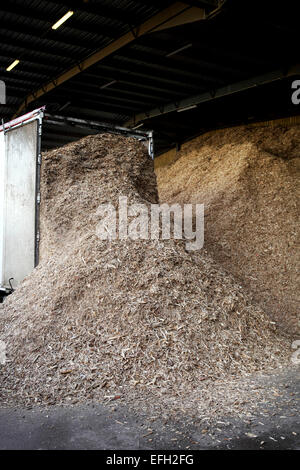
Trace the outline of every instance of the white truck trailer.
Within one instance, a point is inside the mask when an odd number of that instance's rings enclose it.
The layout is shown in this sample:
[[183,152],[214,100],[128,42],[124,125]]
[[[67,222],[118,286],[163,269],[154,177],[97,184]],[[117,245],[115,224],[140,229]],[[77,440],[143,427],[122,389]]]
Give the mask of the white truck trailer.
[[0,126],[0,301],[14,289],[34,268],[38,264],[39,250],[39,209],[40,195],[39,191],[40,181],[41,149],[41,133],[44,108],[40,108]]

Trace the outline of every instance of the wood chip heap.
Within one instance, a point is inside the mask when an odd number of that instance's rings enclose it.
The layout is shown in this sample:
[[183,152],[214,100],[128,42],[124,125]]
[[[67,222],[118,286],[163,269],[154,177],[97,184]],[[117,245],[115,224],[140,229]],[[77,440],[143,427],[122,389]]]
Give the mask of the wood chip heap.
[[290,353],[290,342],[259,306],[253,305],[242,287],[203,250],[187,253],[184,242],[176,240],[129,240],[101,241],[96,234],[96,227],[99,222],[98,205],[109,202],[117,206],[119,195],[128,196],[128,203],[157,202],[156,181],[152,164],[142,144],[132,139],[107,134],[90,136],[44,155],[42,177],[41,237],[41,262],[34,271],[0,307],[0,338],[6,345],[7,362],[0,366],[1,403],[73,403],[91,399],[100,399],[120,393],[128,397],[150,391],[155,396],[185,396],[201,384],[204,379],[217,380],[244,376],[252,372],[271,369],[285,363]]
[[172,161],[156,167],[159,195],[161,202],[193,203],[202,202],[205,206],[205,247],[213,258],[237,279],[260,306],[291,335],[300,335],[299,304],[299,256],[298,235],[300,188],[300,125],[281,126],[277,124],[273,127],[241,127],[222,130],[205,134],[185,144]]

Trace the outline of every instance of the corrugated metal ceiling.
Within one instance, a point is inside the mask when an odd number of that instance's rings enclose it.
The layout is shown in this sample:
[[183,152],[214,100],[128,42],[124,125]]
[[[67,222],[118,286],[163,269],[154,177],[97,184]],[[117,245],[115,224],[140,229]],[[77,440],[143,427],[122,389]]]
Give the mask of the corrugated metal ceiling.
[[[31,104],[28,109],[46,104],[49,111],[68,116],[105,120],[121,124],[136,114],[207,91],[282,67],[287,68],[296,61],[295,51],[298,37],[297,21],[289,7],[289,0],[283,9],[272,2],[227,0],[224,10],[213,19],[164,30],[143,36],[53,90]],[[130,0],[49,0],[8,0],[0,4],[0,80],[5,80],[7,87],[7,105],[0,108],[2,118],[8,121],[28,94],[93,53],[174,2],[170,1]],[[188,115],[161,119],[158,124],[170,135],[181,135]],[[50,26],[71,8],[75,13],[62,27],[53,31]],[[17,57],[20,61],[19,65],[8,74],[6,67]],[[171,51],[185,47],[182,51],[170,56]],[[197,0],[185,2],[195,5]],[[55,142],[53,135],[48,141]],[[208,3],[199,1],[198,5]]]

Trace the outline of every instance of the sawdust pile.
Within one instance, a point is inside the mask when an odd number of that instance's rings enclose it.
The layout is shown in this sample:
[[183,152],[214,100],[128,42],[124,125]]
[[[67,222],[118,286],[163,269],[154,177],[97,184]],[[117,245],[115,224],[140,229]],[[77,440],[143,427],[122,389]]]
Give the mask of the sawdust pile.
[[259,370],[274,368],[286,361],[290,345],[260,308],[252,304],[242,288],[211,259],[204,250],[197,254],[186,252],[183,241],[116,240],[109,242],[99,240],[95,233],[99,218],[97,211],[99,204],[110,202],[116,205],[121,194],[127,196],[129,202],[157,201],[156,183],[152,163],[141,143],[120,136],[99,135],[88,137],[44,155],[42,181],[41,231],[42,239],[40,265],[1,306],[0,339],[5,342],[7,350],[7,363],[0,367],[1,402],[49,404],[67,402],[73,403],[89,399],[100,399],[118,394],[129,397],[150,390],[156,396],[183,396],[206,380],[243,376]]
[[300,333],[299,316],[299,251],[297,247],[299,212],[299,188],[300,125],[284,127],[278,125],[273,128],[265,127],[250,128],[242,127],[207,133],[188,143],[177,154],[175,160],[165,166],[157,167],[158,190],[161,202],[198,203],[205,203],[205,247],[216,261],[236,277],[270,317],[281,323],[281,327],[293,335]]

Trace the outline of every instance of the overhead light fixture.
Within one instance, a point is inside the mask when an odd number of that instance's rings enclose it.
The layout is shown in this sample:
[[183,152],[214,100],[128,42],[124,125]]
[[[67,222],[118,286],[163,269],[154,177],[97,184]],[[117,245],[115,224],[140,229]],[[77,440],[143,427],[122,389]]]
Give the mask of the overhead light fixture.
[[113,81],[107,83],[101,86],[100,85],[100,89],[103,89],[112,85],[117,82],[117,80],[113,80]]
[[71,101],[66,102],[63,106],[60,107],[58,111],[60,112],[61,111],[67,107],[71,104]]
[[65,21],[71,17],[74,13],[73,11],[68,11],[65,15],[56,22],[52,27],[53,30],[55,30],[59,28]]
[[142,124],[139,124],[132,128],[134,130],[135,130],[143,126],[144,124],[145,123],[140,123]]
[[192,43],[190,43],[182,47],[167,54],[166,53],[166,57],[170,57],[182,51],[191,47],[192,47]]
[[197,105],[195,104],[193,105],[191,105],[183,108],[177,109],[177,112],[182,112],[192,109],[197,108]]
[[6,71],[11,71],[14,67],[18,65],[20,61],[18,60],[16,60],[12,62],[6,69]]

